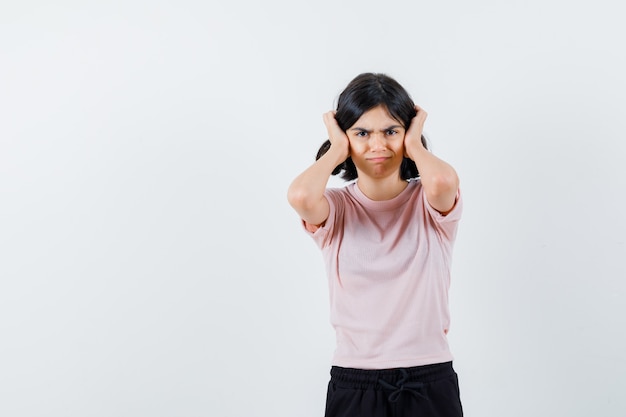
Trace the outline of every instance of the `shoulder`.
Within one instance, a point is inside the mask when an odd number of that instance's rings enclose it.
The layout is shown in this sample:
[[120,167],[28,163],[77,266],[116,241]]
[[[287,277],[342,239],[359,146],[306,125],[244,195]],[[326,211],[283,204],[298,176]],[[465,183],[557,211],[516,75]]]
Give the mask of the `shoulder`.
[[344,208],[348,205],[350,205],[345,203],[352,198],[350,189],[351,183],[343,187],[330,187],[325,190],[324,194],[329,206],[329,215],[324,222],[317,224],[312,224],[303,220],[303,224],[306,230],[311,233],[314,233],[321,229],[329,229],[329,225],[334,223],[337,212],[342,213],[344,212]]
[[333,203],[331,202],[340,203],[338,202],[354,199],[354,191],[355,183],[350,183],[342,187],[327,188],[324,194],[331,204]]
[[419,177],[408,180],[408,184],[407,189],[408,189],[410,194],[413,199],[419,198],[423,196],[424,192],[423,186],[421,181]]

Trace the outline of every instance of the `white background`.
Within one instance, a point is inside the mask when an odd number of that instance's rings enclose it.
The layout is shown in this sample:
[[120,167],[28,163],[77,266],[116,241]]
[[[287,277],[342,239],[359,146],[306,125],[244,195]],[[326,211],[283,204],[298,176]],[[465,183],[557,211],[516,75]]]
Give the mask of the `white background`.
[[429,113],[426,129],[433,152],[457,167],[466,205],[456,244],[451,299],[453,323],[450,335],[466,416],[626,416],[624,393],[626,337],[626,223],[624,219],[626,104],[626,31],[617,1],[510,1],[506,2],[296,1],[1,1],[0,8],[0,416],[125,416],[322,417],[334,336],[328,320],[327,290],[321,255],[285,200],[289,181],[310,164],[325,135],[321,114],[334,106],[338,94],[355,75],[367,71],[384,72],[396,78]]

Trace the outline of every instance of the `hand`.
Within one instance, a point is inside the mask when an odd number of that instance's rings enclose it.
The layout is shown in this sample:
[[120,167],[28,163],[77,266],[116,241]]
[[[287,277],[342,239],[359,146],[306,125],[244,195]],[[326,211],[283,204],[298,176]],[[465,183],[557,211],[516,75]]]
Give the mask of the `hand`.
[[410,155],[410,150],[415,149],[424,148],[421,139],[423,132],[424,125],[427,117],[426,111],[419,107],[420,106],[415,105],[415,109],[417,113],[415,117],[411,121],[410,125],[406,132],[404,140],[405,156],[413,159]]
[[336,111],[330,111],[323,114],[323,120],[326,127],[331,145],[331,150],[341,152],[342,160],[347,159],[350,155],[350,146],[348,137],[338,124],[335,117]]

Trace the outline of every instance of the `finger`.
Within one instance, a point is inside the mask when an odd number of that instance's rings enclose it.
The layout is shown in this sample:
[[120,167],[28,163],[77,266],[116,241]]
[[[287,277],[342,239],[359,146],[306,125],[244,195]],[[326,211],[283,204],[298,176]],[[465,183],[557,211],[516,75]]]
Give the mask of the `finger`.
[[415,109],[417,114],[416,115],[416,116],[420,116],[424,118],[424,119],[427,117],[428,113],[422,108],[417,105],[415,105]]
[[337,132],[341,131],[343,134],[343,132],[339,126],[337,121],[335,118],[334,112],[331,111],[324,114],[324,122],[326,126],[328,131],[330,132],[332,131]]
[[324,123],[328,130],[330,128],[332,124],[332,120],[330,119],[334,119],[334,114],[333,116],[331,112],[327,112],[323,114],[323,119]]

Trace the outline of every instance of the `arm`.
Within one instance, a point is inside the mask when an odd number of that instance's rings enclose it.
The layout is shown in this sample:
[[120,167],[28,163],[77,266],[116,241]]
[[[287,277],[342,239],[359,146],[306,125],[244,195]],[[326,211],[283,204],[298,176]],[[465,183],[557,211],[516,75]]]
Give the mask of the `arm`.
[[459,185],[459,179],[456,172],[452,166],[435,156],[424,147],[421,141],[421,137],[427,114],[424,110],[416,106],[417,113],[405,135],[405,154],[416,163],[427,200],[432,207],[444,215],[448,213],[454,208]]
[[294,179],[289,187],[287,196],[290,204],[305,222],[308,230],[313,232],[327,220],[330,210],[329,204],[324,194],[328,180],[334,168],[346,160],[349,155],[349,142],[347,137],[336,122],[334,112],[332,111],[324,114],[324,122],[328,130],[331,146],[327,152],[312,165]]

